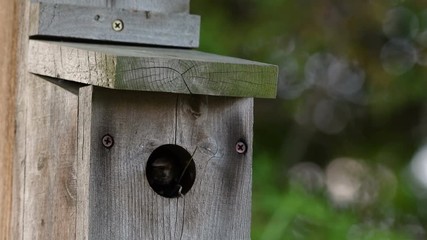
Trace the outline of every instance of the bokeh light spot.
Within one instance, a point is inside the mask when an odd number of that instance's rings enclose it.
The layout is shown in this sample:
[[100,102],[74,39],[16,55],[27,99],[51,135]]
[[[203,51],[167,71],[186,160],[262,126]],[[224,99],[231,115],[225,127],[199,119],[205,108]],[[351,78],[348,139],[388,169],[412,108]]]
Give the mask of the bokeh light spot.
[[384,70],[388,73],[394,75],[400,75],[410,70],[414,65],[417,61],[417,51],[411,42],[401,39],[392,39],[384,45],[381,51],[381,59]]
[[417,16],[411,11],[406,8],[402,7],[397,7],[388,11],[386,16],[383,22],[383,30],[384,34],[390,38],[396,38],[394,37],[405,38],[411,38],[415,37],[419,30],[419,22]]

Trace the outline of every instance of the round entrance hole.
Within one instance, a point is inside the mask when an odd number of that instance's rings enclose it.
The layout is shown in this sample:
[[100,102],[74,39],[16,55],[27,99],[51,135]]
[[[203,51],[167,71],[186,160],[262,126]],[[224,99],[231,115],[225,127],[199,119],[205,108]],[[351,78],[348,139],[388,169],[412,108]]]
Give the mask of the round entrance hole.
[[189,152],[179,145],[167,144],[159,147],[154,150],[149,157],[146,167],[146,176],[150,186],[155,192],[164,197],[171,198],[179,197],[186,194],[190,190],[194,183],[196,174],[195,164],[193,158]]

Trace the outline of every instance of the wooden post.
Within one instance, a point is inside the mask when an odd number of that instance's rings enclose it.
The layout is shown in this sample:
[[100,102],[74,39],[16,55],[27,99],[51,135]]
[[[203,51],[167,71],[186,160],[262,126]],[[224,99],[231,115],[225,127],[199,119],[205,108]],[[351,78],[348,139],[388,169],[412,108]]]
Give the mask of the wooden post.
[[[193,50],[153,47],[129,47],[122,43],[114,45],[87,43],[87,40],[130,42],[134,44],[149,43],[166,46],[193,47],[199,43],[192,30],[198,26],[197,17],[189,16],[187,0],[159,1],[142,0],[136,5],[135,1],[100,1],[54,0],[41,3],[23,2],[22,20],[16,108],[16,134],[14,163],[13,239],[250,239],[253,97],[275,97],[277,66],[198,52]],[[89,21],[86,35],[68,23],[78,9],[86,9],[82,14],[82,22],[73,26],[78,28]],[[169,33],[170,19],[188,27],[189,35],[184,34],[187,40],[181,42],[183,31]],[[147,21],[146,35],[140,28],[131,33],[124,30],[128,26],[135,28],[138,19]],[[123,12],[134,13],[130,18],[123,19]],[[113,24],[118,19],[122,27]],[[66,42],[70,37],[74,42]]]
[[15,115],[15,94],[16,72],[17,68],[16,63],[18,32],[18,24],[19,6],[16,1],[1,0],[0,17],[3,23],[0,33],[0,97],[0,132],[2,136],[0,138],[0,223],[0,239],[9,239],[11,222],[12,206],[13,153],[14,141],[14,133],[15,125],[14,121]]

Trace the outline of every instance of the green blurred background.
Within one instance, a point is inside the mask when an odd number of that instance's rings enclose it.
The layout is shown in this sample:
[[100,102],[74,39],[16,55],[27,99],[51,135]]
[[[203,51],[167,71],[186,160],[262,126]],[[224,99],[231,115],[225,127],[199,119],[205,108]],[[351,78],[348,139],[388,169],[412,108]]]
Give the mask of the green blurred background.
[[200,50],[275,64],[280,68],[277,100],[255,99],[254,179],[253,198],[252,239],[272,240],[283,239],[427,239],[427,99],[427,2],[423,0],[362,0],[358,1],[324,0],[192,0],[191,12],[202,16]]

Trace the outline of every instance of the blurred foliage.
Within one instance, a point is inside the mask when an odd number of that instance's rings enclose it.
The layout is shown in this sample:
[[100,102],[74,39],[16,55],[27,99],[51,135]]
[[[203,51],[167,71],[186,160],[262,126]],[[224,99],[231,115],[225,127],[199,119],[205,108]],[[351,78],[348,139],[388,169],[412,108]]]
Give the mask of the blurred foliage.
[[280,67],[278,96],[276,100],[257,99],[255,103],[254,180],[252,239],[426,239],[427,209],[425,205],[427,187],[415,184],[410,162],[425,142],[427,130],[427,2],[423,0],[372,0],[350,1],[328,0],[201,0],[192,2],[192,13],[202,16],[200,50],[275,64]]

